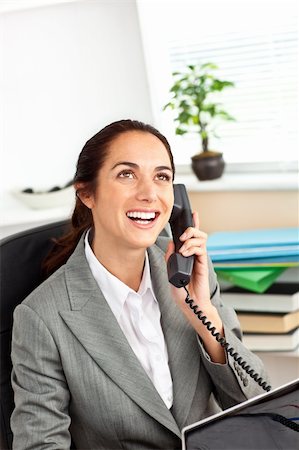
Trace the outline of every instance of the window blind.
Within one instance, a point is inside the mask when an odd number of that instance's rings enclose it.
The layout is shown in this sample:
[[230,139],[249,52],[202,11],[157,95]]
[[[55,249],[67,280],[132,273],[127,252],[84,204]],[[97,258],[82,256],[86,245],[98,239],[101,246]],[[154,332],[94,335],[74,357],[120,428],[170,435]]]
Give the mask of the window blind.
[[180,71],[188,64],[195,64],[199,62],[216,62],[220,69],[217,73],[220,78],[235,82],[235,88],[229,89],[221,94],[220,101],[225,105],[225,109],[236,118],[236,122],[230,123],[223,123],[217,127],[217,134],[221,136],[218,142],[212,139],[211,144],[221,151],[225,152],[226,158],[232,162],[241,161],[251,161],[254,156],[254,161],[277,161],[288,159],[296,159],[298,150],[298,118],[297,114],[298,102],[298,35],[295,18],[291,17],[280,30],[274,29],[256,33],[245,31],[229,31],[218,35],[214,33],[201,38],[199,42],[170,42],[169,51],[172,71]]
[[[292,0],[260,1],[249,0],[237,1],[198,0],[172,1],[162,0],[156,8],[155,13],[163,27],[155,27],[155,33],[164,32],[160,37],[168,55],[171,71],[181,71],[189,64],[212,62],[220,68],[214,73],[221,79],[234,82],[236,86],[220,93],[218,100],[228,113],[235,117],[235,122],[219,122],[215,131],[220,139],[210,138],[210,148],[225,153],[226,163],[298,161],[298,3]],[[199,146],[198,137],[189,135],[177,138],[177,164],[189,163],[189,157],[195,153],[194,146],[196,141],[196,151]],[[161,70],[158,64],[155,71]],[[152,14],[151,20],[157,21]],[[172,81],[170,78],[169,89]]]

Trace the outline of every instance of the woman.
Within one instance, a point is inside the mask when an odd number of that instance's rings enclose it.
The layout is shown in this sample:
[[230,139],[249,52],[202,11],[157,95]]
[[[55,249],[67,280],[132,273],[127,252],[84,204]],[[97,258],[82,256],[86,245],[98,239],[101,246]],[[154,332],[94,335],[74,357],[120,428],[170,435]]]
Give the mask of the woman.
[[[169,243],[166,253],[168,239],[158,236],[169,220],[173,204],[173,188],[174,166],[170,147],[165,137],[152,127],[136,121],[124,120],[110,124],[88,141],[80,154],[74,181],[77,197],[71,232],[60,241],[48,262],[49,269],[62,266],[40,286],[15,310],[12,350],[13,372],[12,376],[16,407],[12,417],[15,449],[69,449],[72,439],[77,449],[181,449],[180,429],[216,411],[218,407],[226,408],[262,392],[262,388],[244,372],[198,319],[185,302],[186,292],[168,284],[165,261],[173,251],[173,244]],[[198,217],[194,214],[194,226],[187,229],[181,237],[183,256],[195,255],[195,264],[188,288],[190,295],[216,328],[261,377],[265,377],[265,372],[259,359],[241,344],[241,334],[235,313],[221,303],[216,277],[206,251],[206,234],[199,230]]]

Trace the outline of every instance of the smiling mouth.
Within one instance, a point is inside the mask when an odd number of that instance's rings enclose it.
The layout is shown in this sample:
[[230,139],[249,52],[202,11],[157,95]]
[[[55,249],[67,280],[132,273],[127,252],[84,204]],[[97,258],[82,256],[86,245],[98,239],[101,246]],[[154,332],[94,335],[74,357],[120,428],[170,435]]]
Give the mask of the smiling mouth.
[[157,212],[151,211],[153,212],[146,212],[130,211],[126,214],[128,218],[136,223],[145,225],[151,223],[158,217],[159,213]]

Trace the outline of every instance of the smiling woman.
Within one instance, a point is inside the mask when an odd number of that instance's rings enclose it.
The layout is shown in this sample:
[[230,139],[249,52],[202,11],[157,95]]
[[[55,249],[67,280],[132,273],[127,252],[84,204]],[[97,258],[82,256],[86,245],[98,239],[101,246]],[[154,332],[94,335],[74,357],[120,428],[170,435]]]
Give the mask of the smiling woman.
[[133,280],[134,272],[130,273],[125,266],[120,265],[116,262],[123,260],[126,254],[135,248],[135,256],[143,262],[145,249],[154,244],[159,234],[168,222],[173,205],[173,190],[172,186],[173,170],[169,154],[160,139],[151,133],[139,130],[131,130],[120,134],[109,144],[109,151],[102,166],[98,173],[95,191],[90,191],[84,182],[75,182],[75,187],[81,201],[92,213],[94,228],[94,236],[92,248],[96,256],[107,269],[128,285],[139,286],[140,279]]
[[[181,449],[181,430],[184,426],[260,393],[263,389],[241,369],[236,370],[235,360],[214,338],[185,302],[185,292],[171,285],[168,280],[166,262],[175,249],[172,241],[159,235],[169,220],[174,202],[173,178],[174,168],[171,150],[166,138],[151,126],[132,120],[122,120],[107,126],[88,141],[79,156],[74,182],[77,195],[70,233],[58,241],[47,261],[47,267],[53,274],[15,309],[12,344],[12,383],[15,394],[15,408],[11,420],[15,448],[41,449],[70,448],[72,439],[77,449],[107,450],[120,448],[128,450]],[[222,304],[216,276],[206,250],[207,235],[199,229],[198,214],[193,213],[193,226],[187,227],[179,238],[183,245],[179,250],[182,256],[195,256],[188,289],[195,305],[208,317],[221,337],[226,337],[234,348],[263,379],[267,378],[261,361],[242,345],[240,328],[234,311]]]
[[[76,203],[72,218],[72,230],[58,242],[55,251],[49,256],[44,265],[46,271],[49,275],[58,267],[64,264],[75,248],[80,237],[84,231],[92,226],[93,222],[92,205],[94,214],[98,211],[96,216],[99,223],[107,221],[106,232],[110,232],[110,228],[114,215],[109,214],[108,207],[116,199],[109,187],[115,189],[123,195],[135,186],[140,186],[141,169],[135,161],[128,161],[128,152],[132,152],[132,157],[140,154],[139,159],[143,154],[144,162],[150,165],[156,146],[156,153],[162,152],[163,162],[158,158],[157,167],[145,167],[155,171],[151,176],[156,178],[154,185],[164,185],[170,189],[175,171],[172,153],[168,141],[160,132],[150,125],[138,121],[122,120],[108,125],[86,142],[79,156],[74,181],[77,197]],[[98,200],[97,196],[103,196],[102,201]],[[169,182],[161,181],[169,177]],[[144,202],[141,202],[144,209]]]

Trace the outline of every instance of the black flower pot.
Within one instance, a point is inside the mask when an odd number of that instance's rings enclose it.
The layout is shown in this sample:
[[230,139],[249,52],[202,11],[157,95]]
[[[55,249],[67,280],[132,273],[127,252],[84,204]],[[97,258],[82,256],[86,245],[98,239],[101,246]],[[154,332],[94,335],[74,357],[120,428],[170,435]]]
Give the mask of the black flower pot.
[[210,152],[204,152],[199,154],[192,157],[192,168],[195,174],[200,181],[217,179],[221,177],[223,173],[225,167],[225,163],[223,158],[222,153]]

